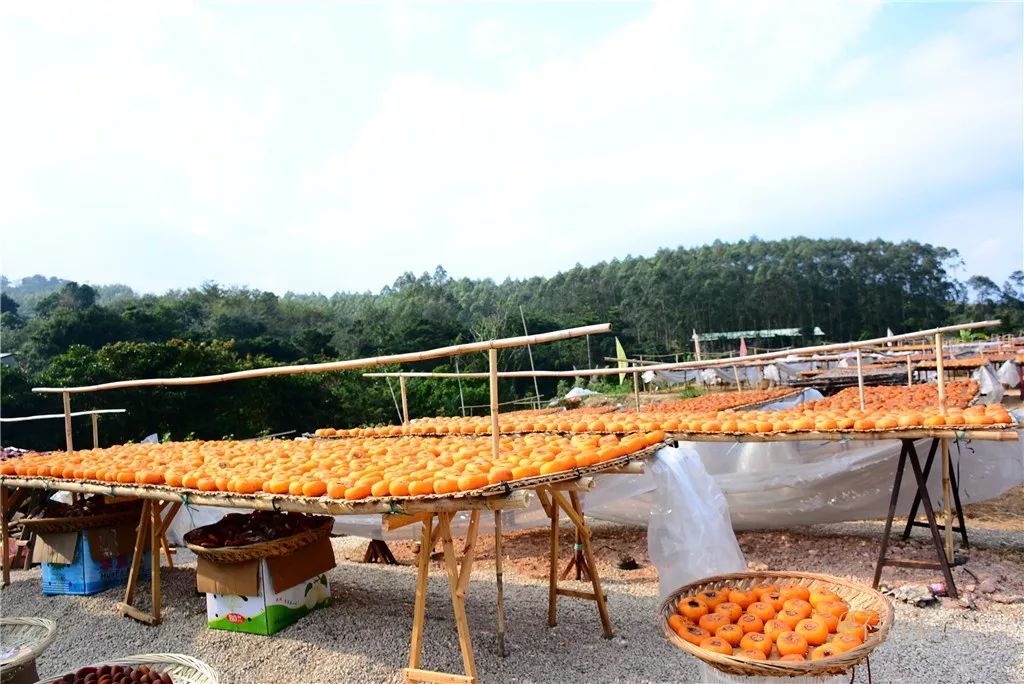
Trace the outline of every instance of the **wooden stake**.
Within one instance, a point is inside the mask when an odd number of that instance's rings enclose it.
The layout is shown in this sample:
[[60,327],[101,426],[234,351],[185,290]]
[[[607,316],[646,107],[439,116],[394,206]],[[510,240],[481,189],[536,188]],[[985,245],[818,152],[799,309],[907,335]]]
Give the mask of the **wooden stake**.
[[[540,396],[537,376],[535,375],[533,379],[535,390],[536,404],[536,408],[540,409]],[[531,371],[535,371],[534,361],[532,355],[532,349],[531,345],[526,345]],[[519,305],[519,308],[524,331],[524,335],[529,335],[526,323],[522,305]]]
[[407,392],[407,383],[405,375],[399,378],[400,382],[400,391],[402,407],[402,416],[403,426],[409,425],[409,416]]
[[146,544],[148,529],[151,519],[150,507],[155,503],[147,498],[143,504],[138,526],[132,561],[125,593],[125,599],[121,607],[132,608],[136,586],[146,548]]
[[433,515],[424,521],[422,525],[420,549],[417,562],[417,578],[409,662],[409,669],[418,669],[421,658],[429,572],[429,566],[432,549],[432,531]]
[[152,599],[151,614],[156,624],[161,621],[161,593],[160,570],[161,537],[160,532],[162,522],[160,514],[163,503],[155,501],[150,504],[150,513],[151,517],[150,526],[151,577],[151,591]]
[[732,365],[733,372],[736,385],[736,390],[737,392],[741,391],[740,380],[737,365]]
[[[2,586],[9,586],[10,582],[10,561],[8,553],[8,488],[5,486],[0,486],[0,541],[2,541],[2,569]],[[28,562],[24,567],[28,568]]]
[[70,396],[68,392],[63,392],[62,395],[64,414],[66,445],[66,450],[69,455],[73,452],[73,446],[70,401]]
[[856,351],[857,376],[858,380],[859,402],[861,411],[865,409],[865,399],[864,380],[862,358],[861,350],[858,348]]
[[559,547],[559,505],[552,499],[550,506],[550,510],[549,557],[549,603],[548,624],[552,627],[556,626],[557,622],[558,557]]
[[954,563],[953,535],[952,494],[950,471],[950,457],[948,439],[940,439],[940,447],[942,466],[943,508],[944,518],[945,550],[948,563]]
[[907,372],[907,386],[912,388],[913,380],[912,363],[910,354],[908,354],[906,358]]
[[497,461],[499,457],[500,447],[500,435],[498,393],[497,358],[497,349],[488,349],[489,375],[489,382],[491,425],[492,449],[492,456]]
[[[457,380],[459,391],[461,415],[464,417],[466,416],[466,410],[463,389],[461,376]],[[459,366],[458,355],[454,359],[455,366],[455,370],[458,375],[459,372]]]
[[639,373],[633,373],[633,379],[634,391],[635,405],[637,413],[640,413],[641,408],[640,408],[639,385]]
[[503,551],[502,528],[502,511],[494,511],[495,547],[495,563],[497,598],[497,639],[498,653],[500,657],[506,657],[505,642],[505,617],[503,583]]
[[99,449],[98,423],[98,414],[92,414],[91,417],[92,428],[93,446],[94,449]]
[[943,348],[943,341],[941,333],[935,333],[935,344],[936,364],[938,397],[940,414],[944,416],[946,414],[945,399],[945,384],[944,371]]

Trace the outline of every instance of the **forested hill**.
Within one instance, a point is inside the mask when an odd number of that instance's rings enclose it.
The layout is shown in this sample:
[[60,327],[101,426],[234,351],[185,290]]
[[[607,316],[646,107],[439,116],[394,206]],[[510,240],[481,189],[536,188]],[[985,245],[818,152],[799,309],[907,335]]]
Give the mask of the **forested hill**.
[[[124,286],[98,288],[37,276],[14,287],[4,278],[0,338],[4,351],[15,351],[19,366],[2,368],[2,412],[9,416],[58,410],[54,397],[35,397],[27,389],[35,384],[83,384],[123,378],[213,373],[263,365],[379,355],[522,333],[520,305],[531,333],[608,320],[630,354],[684,353],[691,349],[690,332],[795,327],[808,331],[819,325],[830,340],[847,340],[933,326],[959,319],[999,316],[1010,331],[1024,327],[1024,273],[1017,272],[1002,286],[979,276],[960,283],[948,271],[958,260],[957,252],[928,244],[798,239],[721,243],[576,268],[552,277],[504,281],[451,279],[440,266],[433,275],[405,275],[377,294],[295,295],[207,285],[197,289],[139,296]],[[112,440],[136,439],[152,431],[203,437],[248,436],[262,431],[389,420],[395,412],[386,384],[338,374],[233,384],[229,387],[94,394],[77,400],[78,404],[129,408],[128,416],[109,420]],[[611,336],[590,340],[576,340],[533,349],[537,367],[566,369],[601,363],[601,357],[613,354]],[[413,413],[455,411],[459,401],[455,382],[422,381],[412,393]],[[58,428],[7,427],[2,440],[32,446],[58,446]],[[506,353],[501,361],[504,368],[528,367],[524,351]],[[483,403],[481,383],[464,383],[468,403]],[[531,382],[504,385],[505,398],[533,391]],[[466,357],[462,369],[483,368],[482,359]],[[544,384],[542,394],[554,391],[553,383]]]

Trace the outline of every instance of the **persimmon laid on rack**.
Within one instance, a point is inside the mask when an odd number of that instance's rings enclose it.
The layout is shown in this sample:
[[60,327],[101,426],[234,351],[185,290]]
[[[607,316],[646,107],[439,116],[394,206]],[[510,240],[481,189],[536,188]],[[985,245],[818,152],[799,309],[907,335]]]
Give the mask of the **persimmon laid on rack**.
[[258,493],[354,500],[376,497],[400,497],[449,494],[479,490],[491,485],[590,467],[641,451],[664,441],[664,433],[653,431],[625,436],[539,434],[500,438],[498,459],[493,458],[491,439],[465,436],[381,438],[356,438],[333,440],[200,441],[126,445],[68,453],[27,454],[15,462],[0,464],[0,474],[140,485],[159,485],[207,492]]

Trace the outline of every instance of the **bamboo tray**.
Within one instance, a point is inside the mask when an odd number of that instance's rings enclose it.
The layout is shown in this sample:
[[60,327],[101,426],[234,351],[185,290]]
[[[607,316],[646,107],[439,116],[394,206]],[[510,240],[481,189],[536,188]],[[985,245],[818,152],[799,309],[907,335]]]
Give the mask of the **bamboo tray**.
[[[135,655],[109,660],[89,667],[98,667],[104,665],[116,665],[137,667],[145,665],[161,673],[168,673],[176,684],[219,684],[218,674],[208,665],[199,659],[186,655],[169,653]],[[35,684],[59,684],[63,675],[53,676],[41,680]]]
[[[764,571],[727,574],[705,578],[673,591],[660,606],[659,623],[665,636],[672,644],[721,671],[734,675],[772,677],[816,676],[845,674],[868,657],[872,651],[885,641],[894,620],[894,612],[890,603],[878,592],[865,586],[840,578],[812,573]],[[682,639],[668,624],[668,617],[675,613],[680,598],[696,594],[700,591],[725,587],[747,589],[754,585],[768,582],[786,586],[800,585],[810,589],[823,587],[837,594],[855,610],[875,610],[879,616],[879,623],[867,636],[863,644],[846,652],[825,660],[796,662],[772,660],[755,660],[733,655],[718,654],[701,648]]]
[[190,537],[194,538],[199,533],[217,525],[217,523],[196,528],[185,534],[183,540],[186,546],[197,555],[213,562],[224,564],[237,563],[257,559],[282,556],[309,545],[329,535],[333,526],[333,519],[325,517],[318,526],[287,537],[241,546],[208,548],[190,542]]
[[32,666],[35,660],[56,638],[56,623],[51,620],[33,617],[0,617],[0,681],[6,681],[28,666]]
[[72,517],[23,518],[17,522],[25,529],[34,533],[59,532],[74,532],[99,528],[119,527],[125,525],[138,523],[141,513],[141,504],[136,501],[129,507],[123,507],[119,510],[92,515]]

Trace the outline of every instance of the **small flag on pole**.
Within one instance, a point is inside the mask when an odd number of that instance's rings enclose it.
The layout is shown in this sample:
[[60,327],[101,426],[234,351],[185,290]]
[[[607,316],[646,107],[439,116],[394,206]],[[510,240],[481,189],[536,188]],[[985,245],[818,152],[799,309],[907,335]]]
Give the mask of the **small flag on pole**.
[[[618,367],[623,369],[628,367],[628,363],[626,360],[626,354],[618,338],[615,338],[616,352],[616,358],[619,359],[618,363]],[[619,377],[620,386],[624,382],[626,374],[620,372]]]
[[747,346],[745,340],[745,338],[741,337],[739,352],[739,356],[746,356],[748,352],[747,351]]

